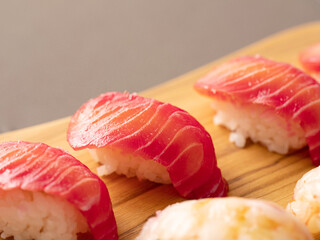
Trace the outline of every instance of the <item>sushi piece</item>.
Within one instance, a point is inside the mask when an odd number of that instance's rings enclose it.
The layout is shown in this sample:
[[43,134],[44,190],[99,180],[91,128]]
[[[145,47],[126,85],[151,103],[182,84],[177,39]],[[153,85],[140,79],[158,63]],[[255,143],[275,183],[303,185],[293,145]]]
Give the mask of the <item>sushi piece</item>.
[[62,150],[50,147],[42,143],[19,142],[10,142],[0,143],[0,238],[14,237],[15,240],[73,240],[82,239],[109,240],[118,239],[116,224],[109,195],[105,184],[83,164],[72,156]]
[[198,121],[185,111],[167,103],[163,103],[153,99],[143,97],[133,94],[114,92],[108,92],[86,102],[72,117],[68,128],[67,139],[72,148],[76,150],[88,148],[95,160],[103,164],[98,170],[98,174],[105,175],[115,172],[129,177],[136,176],[140,179],[146,179],[160,183],[172,183],[181,196],[188,198],[197,198],[217,196],[225,196],[227,192],[227,184],[221,175],[221,171],[217,166],[213,144],[209,133],[202,127]]
[[317,43],[311,46],[310,46],[304,50],[300,53],[299,58],[300,62],[307,72],[309,73],[316,79],[320,82],[320,43]]
[[308,240],[313,238],[306,226],[295,217],[277,205],[266,201],[232,197],[227,198],[217,198],[211,199],[191,200],[169,206],[162,211],[158,211],[155,217],[150,218],[144,225],[142,230],[136,240],[176,239],[177,240],[189,239],[206,240],[225,240],[238,239],[255,240],[259,239],[270,240]]
[[224,126],[231,130],[230,141],[235,143],[239,147],[244,147],[248,138],[255,142],[259,142],[267,147],[269,151],[285,154],[293,150],[299,149],[308,144],[311,158],[315,165],[320,165],[320,84],[311,77],[298,69],[286,63],[281,63],[266,59],[259,56],[247,56],[237,58],[216,67],[207,75],[195,83],[194,87],[200,93],[212,97],[213,101],[212,106],[216,111],[214,122]]
[[294,192],[293,201],[287,205],[287,210],[302,220],[307,226],[312,233],[320,233],[320,166],[311,170],[304,175],[297,183],[295,187]]

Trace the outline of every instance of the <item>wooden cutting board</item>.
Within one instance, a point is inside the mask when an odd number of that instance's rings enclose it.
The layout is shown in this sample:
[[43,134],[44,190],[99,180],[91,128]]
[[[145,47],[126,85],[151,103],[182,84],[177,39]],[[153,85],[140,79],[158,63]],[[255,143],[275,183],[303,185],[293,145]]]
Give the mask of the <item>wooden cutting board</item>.
[[[213,66],[233,57],[243,55],[253,55],[258,54],[279,61],[288,62],[300,68],[297,57],[299,52],[306,47],[316,42],[320,42],[320,21],[293,28],[270,37],[258,42],[187,74],[140,93],[140,95],[157,99],[161,101],[168,102],[188,111],[210,132],[215,146],[218,163],[224,176],[229,183],[230,191],[228,195],[263,199],[273,201],[284,207],[292,198],[293,190],[297,180],[305,173],[313,167],[306,148],[286,156],[271,153],[258,144],[250,144],[241,150],[228,141],[229,131],[222,127],[214,126],[212,122],[213,112],[210,108],[210,99],[199,95],[193,89],[193,83],[210,70]],[[129,179],[113,174],[103,178],[108,188],[110,193],[117,222],[120,239],[127,240],[135,238],[145,221],[157,211],[164,208],[168,205],[182,200],[172,186],[155,184],[147,181],[141,182],[134,178]],[[69,118],[62,119],[28,128],[6,133],[0,135],[0,142],[15,140],[42,142],[54,147],[59,147],[68,151],[95,172],[98,165],[94,162],[86,150],[76,152],[71,149],[66,141],[66,134]]]

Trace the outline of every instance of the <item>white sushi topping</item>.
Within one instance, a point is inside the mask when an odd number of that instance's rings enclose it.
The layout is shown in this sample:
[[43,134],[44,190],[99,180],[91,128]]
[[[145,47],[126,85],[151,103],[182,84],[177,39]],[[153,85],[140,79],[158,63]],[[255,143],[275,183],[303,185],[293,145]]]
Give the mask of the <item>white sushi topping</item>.
[[297,182],[294,192],[293,202],[288,204],[287,209],[289,211],[301,219],[308,227],[312,233],[320,233],[320,167],[318,167],[313,169],[308,172]]
[[231,197],[229,198],[222,198],[195,200],[187,201],[169,206],[162,211],[157,212],[156,216],[149,219],[143,228],[136,240],[169,240],[173,239],[178,240],[192,239],[203,240],[255,240],[259,239],[278,240],[300,240],[313,239],[306,226],[293,216],[280,207],[272,203],[260,200],[256,200]]

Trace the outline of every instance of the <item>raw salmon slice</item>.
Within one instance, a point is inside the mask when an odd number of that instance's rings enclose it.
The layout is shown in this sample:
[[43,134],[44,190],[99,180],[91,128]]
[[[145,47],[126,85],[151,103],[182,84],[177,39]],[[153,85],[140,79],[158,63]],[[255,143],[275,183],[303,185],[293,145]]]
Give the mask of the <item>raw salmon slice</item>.
[[307,143],[312,160],[315,165],[320,165],[320,86],[317,81],[305,73],[287,63],[281,63],[266,59],[259,56],[247,56],[234,59],[214,68],[211,72],[196,82],[194,86],[196,90],[202,94],[212,97],[214,101],[214,107],[217,111],[219,116],[215,118],[217,123],[224,125],[233,131],[230,139],[238,145],[243,146],[246,138],[250,138],[255,142],[259,142],[267,146],[269,150],[285,154],[292,149],[298,149],[302,147]]
[[320,43],[317,43],[307,48],[300,53],[299,58],[300,62],[306,71],[310,74],[319,82],[320,82]]
[[317,43],[307,48],[301,52],[299,57],[300,61],[305,68],[310,71],[319,72],[320,72],[320,43]]
[[220,170],[217,165],[213,143],[209,134],[198,121],[185,111],[170,104],[132,94],[115,92],[108,92],[86,102],[73,116],[70,122],[67,136],[69,144],[76,150],[87,148],[95,150],[94,156],[96,160],[105,164],[110,169],[110,165],[116,165],[112,171],[124,174],[130,177],[135,175],[141,179],[147,179],[158,182],[167,183],[171,182],[181,196],[189,198],[199,198],[215,196],[225,196],[227,192],[227,183],[223,180]]
[[[103,240],[118,239],[116,224],[108,191],[104,183],[84,165],[72,156],[61,149],[54,148],[42,143],[34,143],[18,141],[19,142],[10,142],[0,143],[0,193],[10,192],[18,190],[25,192],[37,192],[65,200],[73,205],[84,217],[89,227],[93,237],[97,240]],[[22,205],[17,207],[22,209]],[[21,213],[23,214],[23,208]]]

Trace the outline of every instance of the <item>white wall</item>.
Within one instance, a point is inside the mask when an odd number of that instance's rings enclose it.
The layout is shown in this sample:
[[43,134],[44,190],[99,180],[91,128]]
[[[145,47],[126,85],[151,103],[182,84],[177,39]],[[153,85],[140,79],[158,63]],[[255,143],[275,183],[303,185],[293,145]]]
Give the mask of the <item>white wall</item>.
[[106,91],[140,91],[170,79],[214,60],[237,49],[278,31],[309,21],[320,20],[320,0],[206,0],[164,0],[160,1],[142,0],[123,1],[97,0],[58,0],[50,1],[38,0],[20,1],[0,1],[0,132],[16,129],[52,120],[73,114],[80,105],[88,99]]

